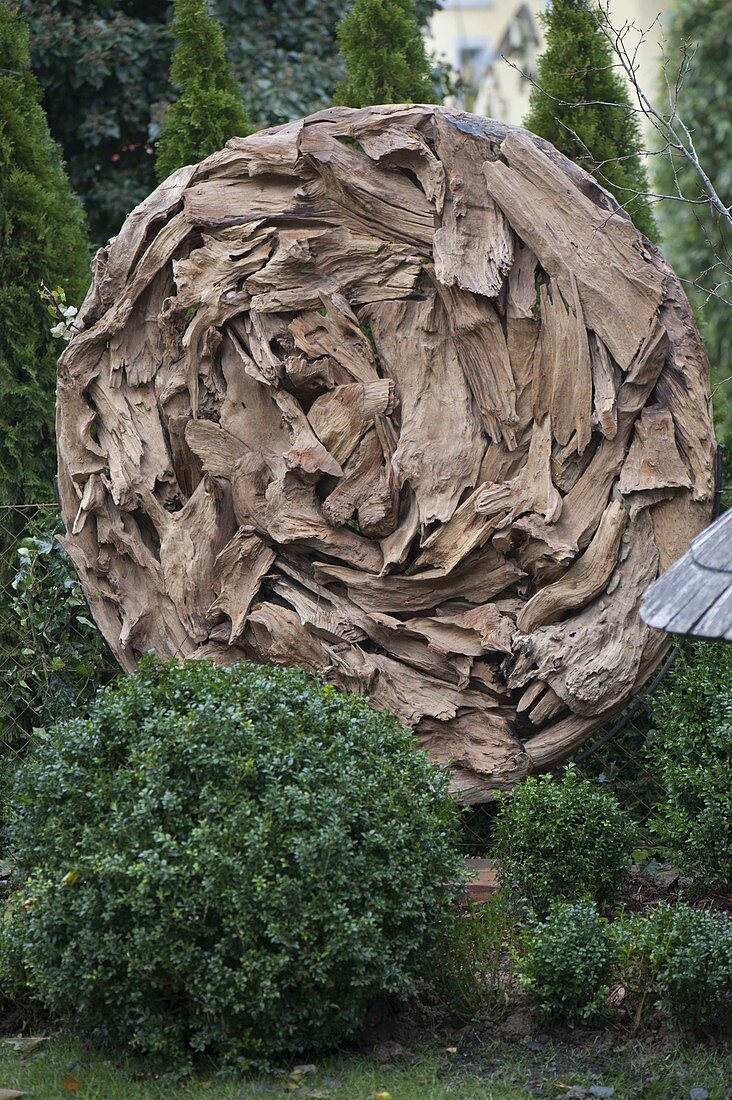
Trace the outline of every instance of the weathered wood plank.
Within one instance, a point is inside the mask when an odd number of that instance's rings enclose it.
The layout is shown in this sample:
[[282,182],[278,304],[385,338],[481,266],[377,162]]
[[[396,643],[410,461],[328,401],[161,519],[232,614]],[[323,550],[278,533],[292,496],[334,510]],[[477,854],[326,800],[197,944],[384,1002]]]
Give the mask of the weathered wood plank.
[[494,155],[488,143],[457,128],[449,117],[437,114],[434,121],[436,154],[446,167],[447,185],[440,226],[434,233],[434,257],[436,277],[446,287],[456,286],[489,297],[496,297],[513,262],[514,242],[508,221],[482,185],[481,170],[486,160]]

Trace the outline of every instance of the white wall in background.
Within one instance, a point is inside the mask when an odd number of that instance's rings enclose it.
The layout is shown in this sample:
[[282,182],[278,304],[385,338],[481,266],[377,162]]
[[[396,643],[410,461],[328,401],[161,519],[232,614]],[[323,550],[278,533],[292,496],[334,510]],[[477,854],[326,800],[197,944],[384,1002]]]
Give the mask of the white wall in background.
[[[429,26],[427,40],[428,48],[448,60],[462,79],[463,88],[453,105],[520,125],[528,107],[530,83],[524,74],[535,75],[536,58],[543,48],[543,33],[539,16],[546,6],[543,0],[442,0],[441,9],[433,15]],[[672,0],[611,0],[611,15],[615,24],[635,23],[637,27],[650,30],[638,54],[639,73],[644,86],[655,94],[660,77],[658,43],[661,31],[656,20],[669,12]]]

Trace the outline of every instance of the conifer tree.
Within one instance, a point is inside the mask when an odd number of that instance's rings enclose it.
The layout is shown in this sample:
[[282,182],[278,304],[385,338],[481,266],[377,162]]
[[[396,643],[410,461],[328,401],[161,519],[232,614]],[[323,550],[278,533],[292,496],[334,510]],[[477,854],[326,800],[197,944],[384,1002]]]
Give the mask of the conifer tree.
[[54,427],[55,374],[59,343],[51,338],[48,311],[40,296],[41,284],[63,287],[70,302],[79,304],[89,280],[89,259],[83,212],[69,185],[59,147],[51,138],[41,103],[41,90],[29,67],[28,29],[19,14],[4,0],[0,0],[0,504],[51,500],[55,460]]
[[[696,312],[710,362],[715,386],[715,409],[720,430],[727,436],[728,457],[732,459],[732,268],[732,231],[703,201],[704,195],[696,170],[684,157],[673,151],[670,158],[656,158],[657,190],[666,195],[675,195],[677,183],[683,195],[694,204],[668,200],[660,205],[660,220],[664,235],[664,249],[678,274],[687,280],[686,288]],[[732,202],[732,136],[729,107],[732,96],[732,6],[728,0],[676,0],[668,30],[666,53],[673,64],[680,65],[684,51],[689,59],[688,71],[679,84],[676,106],[681,119],[691,130],[699,162],[726,203]],[[661,103],[668,95],[664,84],[658,95]]]
[[207,0],[176,0],[174,8],[173,34],[177,44],[172,57],[170,74],[171,82],[181,95],[167,111],[158,145],[156,166],[158,178],[162,180],[179,167],[199,161],[220,148],[233,136],[245,136],[251,129],[242,96],[226,53],[222,27],[212,13]]
[[382,103],[435,102],[435,89],[414,0],[357,0],[338,25],[338,40],[345,67],[345,77],[336,90],[335,102],[348,107],[363,107]]
[[536,84],[532,89],[529,112],[524,122],[527,129],[548,140],[569,158],[587,169],[612,193],[643,233],[652,238],[658,235],[647,197],[649,189],[644,166],[640,157],[641,137],[637,119],[630,108],[629,91],[623,78],[614,67],[611,48],[598,26],[587,0],[552,0],[551,6],[542,17],[546,36],[546,47],[539,59]]

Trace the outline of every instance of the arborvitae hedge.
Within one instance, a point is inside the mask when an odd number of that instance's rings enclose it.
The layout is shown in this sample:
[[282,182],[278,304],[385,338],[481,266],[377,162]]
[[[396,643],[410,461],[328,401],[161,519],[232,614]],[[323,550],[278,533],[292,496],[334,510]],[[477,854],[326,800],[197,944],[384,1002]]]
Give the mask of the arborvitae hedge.
[[337,86],[335,102],[350,107],[360,107],[383,103],[419,102],[428,103],[436,101],[435,86],[426,52],[417,11],[413,0],[355,0],[353,7],[342,19],[338,28],[338,39],[345,68],[345,79]]
[[0,504],[52,499],[51,480],[55,470],[54,422],[55,363],[62,346],[50,336],[51,321],[39,294],[42,281],[51,287],[62,285],[68,301],[79,305],[88,281],[88,250],[83,212],[69,185],[59,148],[51,138],[42,106],[40,87],[29,69],[28,30],[19,15],[6,2],[0,2]]
[[[546,47],[539,60],[536,86],[532,89],[529,112],[523,123],[528,129],[551,142],[568,157],[592,172],[601,184],[613,193],[642,232],[653,239],[658,234],[646,195],[650,189],[640,156],[641,136],[636,116],[630,109],[629,91],[624,79],[613,65],[613,56],[609,45],[598,27],[587,0],[554,0],[542,18],[546,34]],[[607,103],[622,105],[617,107],[603,106]]]
[[[732,4],[728,0],[676,0],[668,30],[666,52],[674,67],[679,65],[684,44],[694,51],[689,70],[679,87],[678,114],[691,129],[699,161],[725,202],[732,202],[732,120],[728,106],[732,97]],[[719,296],[710,295],[702,289],[686,286],[696,311],[716,384],[715,407],[718,421],[732,445],[732,314],[729,271],[732,266],[732,231],[703,201],[693,205],[670,201],[660,205],[665,250],[679,275],[710,289],[719,286]],[[657,189],[664,194],[676,194],[674,170],[684,196],[694,201],[704,198],[701,182],[694,168],[683,157],[673,153],[673,165],[664,157],[656,158]],[[661,104],[667,95],[665,84],[658,93]]]
[[171,82],[180,92],[180,96],[167,111],[158,146],[156,169],[160,181],[183,165],[197,162],[219,149],[232,137],[246,135],[251,129],[243,99],[226,53],[222,28],[211,12],[207,0],[176,0],[173,31],[177,44],[171,63]]

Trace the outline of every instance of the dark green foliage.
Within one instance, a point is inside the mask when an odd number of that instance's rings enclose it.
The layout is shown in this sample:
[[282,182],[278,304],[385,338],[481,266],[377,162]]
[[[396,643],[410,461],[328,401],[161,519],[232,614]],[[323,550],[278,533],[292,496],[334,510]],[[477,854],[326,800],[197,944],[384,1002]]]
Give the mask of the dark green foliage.
[[496,820],[493,851],[500,882],[516,902],[544,916],[555,899],[575,899],[590,895],[601,907],[613,899],[629,864],[635,828],[613,796],[595,783],[582,779],[570,768],[560,780],[547,775],[529,779],[517,786],[503,804]]
[[69,559],[54,536],[63,531],[63,525],[55,508],[41,513],[30,525],[19,547],[14,565],[14,574],[7,582],[8,599],[0,620],[0,735],[4,744],[19,747],[34,728],[45,727],[77,713],[89,702],[97,688],[118,670],[99,631],[90,618],[86,601]]
[[469,906],[466,910],[456,909],[449,913],[438,927],[438,938],[429,963],[429,974],[438,997],[451,1012],[466,1021],[483,1014],[495,1015],[505,1008],[507,1003],[507,987],[506,964],[508,934],[514,923],[513,918],[501,895],[496,893],[487,903]]
[[[542,18],[545,27],[546,47],[539,59],[536,86],[532,88],[529,113],[523,123],[528,129],[553,143],[561,152],[593,174],[604,187],[611,191],[642,232],[653,239],[658,234],[646,195],[649,190],[645,169],[640,157],[641,137],[636,117],[630,110],[629,92],[623,78],[613,67],[613,58],[610,47],[597,25],[587,0],[554,0]],[[617,107],[601,105],[607,103],[622,105]]]
[[[690,67],[680,84],[677,106],[680,117],[692,131],[694,144],[701,164],[725,203],[732,202],[732,120],[727,106],[732,98],[732,4],[727,0],[677,0],[671,10],[666,39],[666,54],[677,67],[685,50],[693,54]],[[660,212],[665,244],[664,249],[679,275],[689,281],[699,280],[702,288],[719,287],[722,299],[708,296],[703,289],[686,286],[696,312],[716,382],[732,377],[732,308],[730,301],[730,255],[732,251],[732,235],[721,219],[711,212],[707,203],[692,205],[671,201],[662,203]],[[684,196],[693,200],[704,198],[701,182],[692,166],[676,153],[671,159],[656,157],[656,189],[665,194],[675,194],[674,171]],[[728,433],[732,428],[732,382],[727,382],[717,393],[715,403],[718,418]],[[668,98],[665,86],[658,90],[661,104]]]
[[62,144],[73,187],[83,199],[93,242],[99,244],[118,231],[127,213],[155,187],[152,140],[157,136],[163,100],[167,92],[171,39],[166,20],[170,7],[168,0],[44,0],[20,0],[20,7],[31,28],[32,65],[45,92],[45,106],[53,136]]
[[668,843],[670,857],[699,884],[712,887],[729,887],[732,883],[732,670],[732,644],[697,644],[689,647],[681,654],[665,687],[653,700],[654,734],[649,740],[647,755],[648,765],[657,775],[661,792],[655,825],[660,837]]
[[[627,726],[576,766],[580,775],[598,782],[615,796],[620,804],[638,824],[641,834],[647,834],[650,814],[659,794],[659,785],[657,773],[648,765],[645,753],[649,738],[652,734],[652,722],[647,703],[635,713]],[[597,733],[598,740],[603,731]]]
[[174,8],[173,33],[176,45],[171,64],[171,83],[180,92],[179,97],[167,110],[158,145],[156,169],[159,180],[163,180],[179,167],[197,162],[221,148],[232,136],[245,136],[251,129],[242,97],[226,54],[222,28],[212,14],[207,0],[176,0]]
[[560,901],[552,904],[545,920],[531,926],[522,936],[516,957],[519,979],[527,991],[532,1005],[545,1018],[569,1024],[598,1021],[607,1011],[606,1001],[616,959],[616,952],[612,941],[608,922],[598,914],[595,905],[586,901],[570,902]]
[[414,0],[356,0],[338,26],[338,40],[345,67],[345,78],[336,88],[335,102],[350,107],[361,107],[383,103],[434,102],[435,90]]
[[392,716],[375,713],[363,698],[341,694],[298,670],[239,665],[227,670],[205,661],[158,666],[147,657],[138,671],[101,692],[87,719],[60,725],[29,756],[16,778],[9,834],[26,905],[16,907],[4,930],[3,954],[34,995],[55,1011],[72,1014],[86,1033],[179,1062],[203,1051],[252,1061],[337,1041],[359,1027],[368,998],[380,993],[407,994],[435,924],[446,911],[459,862],[455,850],[456,808],[447,791],[447,775],[434,768]]
[[[118,231],[126,214],[152,190],[156,183],[153,151],[169,93],[168,74],[172,44],[169,22],[172,5],[163,0],[19,0],[31,28],[32,62],[45,91],[51,131],[63,147],[73,185],[86,205],[93,240],[99,243]],[[217,0],[213,9],[223,25],[227,50],[255,128],[277,124],[329,106],[342,69],[336,42],[336,26],[352,0]],[[434,0],[422,0],[417,4],[422,25],[434,9]]]
[[40,87],[28,67],[28,33],[20,17],[4,0],[0,0],[0,505],[49,499],[55,466],[54,423],[55,361],[61,347],[50,337],[50,321],[40,297],[41,283],[64,286],[70,301],[78,305],[88,283],[88,258],[82,211],[69,186],[58,146],[52,141],[40,102]]
[[729,432],[724,439],[724,450],[723,454],[721,484],[724,490],[721,499],[721,511],[725,511],[732,507],[732,432]]
[[696,1026],[709,1022],[732,991],[732,918],[726,913],[695,909],[681,902],[673,906],[661,903],[646,915],[635,915],[619,923],[613,933],[620,953],[624,984],[635,1003],[636,1016],[639,1020],[644,1008],[653,1004],[675,1016],[682,1025]]

